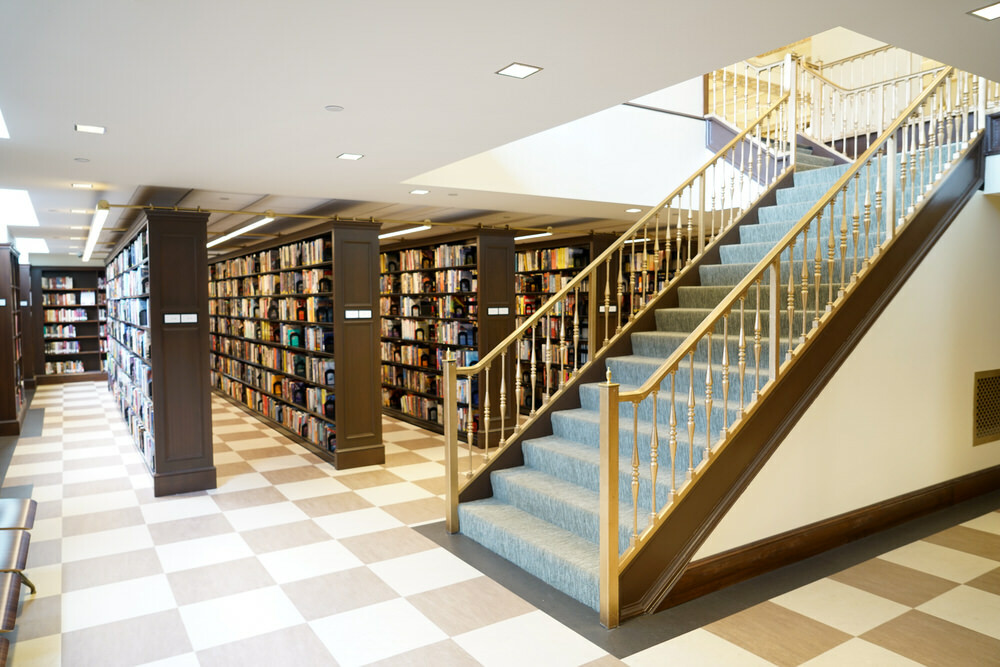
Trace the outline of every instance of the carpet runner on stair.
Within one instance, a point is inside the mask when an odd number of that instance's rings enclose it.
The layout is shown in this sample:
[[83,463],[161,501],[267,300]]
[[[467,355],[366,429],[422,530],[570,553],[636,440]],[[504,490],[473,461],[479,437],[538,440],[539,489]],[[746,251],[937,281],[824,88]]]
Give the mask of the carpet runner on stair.
[[[599,471],[599,384],[579,386],[581,408],[554,412],[551,416],[552,435],[523,442],[525,466],[492,472],[493,497],[459,505],[460,532],[591,608],[598,609]],[[777,190],[777,205],[760,209],[758,224],[745,224],[740,231],[740,243],[721,247],[721,263],[700,268],[700,286],[679,288],[679,307],[656,311],[656,330],[631,334],[632,354],[606,360],[612,378],[625,391],[639,387],[813,205],[845,172],[850,165],[830,166],[831,159],[813,157],[800,147],[794,187]],[[689,365],[685,362],[674,377],[677,400],[677,460],[673,462],[674,480],[679,488],[689,471],[703,459],[707,435],[705,392],[708,346],[703,342],[694,359],[695,435],[693,448],[688,439],[687,403],[691,382]],[[620,406],[620,516],[619,551],[627,549],[633,525],[631,474],[633,406]],[[652,405],[650,397],[637,407],[640,471],[638,531],[642,531],[648,521],[653,485],[649,468]],[[669,409],[671,389],[669,376],[658,394],[659,473],[656,483],[657,510],[670,499]],[[736,419],[740,387],[737,373],[739,313],[732,314],[729,326],[730,389],[727,410],[730,425]],[[715,389],[711,422],[713,442],[722,429],[721,360],[722,336],[712,336]],[[748,344],[744,398],[749,402],[755,386],[753,346]],[[830,221],[828,214],[820,229],[823,281],[828,281],[826,255]],[[816,240],[806,246],[807,269],[812,275]],[[760,385],[765,384],[768,365],[766,345],[760,363]],[[837,205],[833,215],[838,245],[843,211]],[[796,247],[793,259],[795,276],[801,269],[801,247]],[[745,327],[752,339],[752,309],[748,303]],[[862,182],[859,187],[868,187],[874,201],[875,184]],[[823,288],[819,307],[824,308],[828,290]],[[853,206],[854,186],[853,178],[847,196]],[[761,290],[761,304],[767,304],[767,287]],[[839,280],[840,260],[834,266],[834,280]],[[787,317],[782,314],[782,329],[787,333]],[[815,308],[811,289],[807,308]],[[871,233],[868,246],[873,249],[876,237]]]

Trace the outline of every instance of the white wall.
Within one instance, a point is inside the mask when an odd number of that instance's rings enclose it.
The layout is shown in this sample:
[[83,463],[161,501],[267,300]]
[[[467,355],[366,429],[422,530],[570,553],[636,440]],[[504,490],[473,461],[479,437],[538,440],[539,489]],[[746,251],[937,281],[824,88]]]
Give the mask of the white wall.
[[928,255],[696,555],[701,558],[982,469],[1000,464],[1000,441],[972,447],[972,399],[974,372],[1000,368],[1000,199],[977,193]]

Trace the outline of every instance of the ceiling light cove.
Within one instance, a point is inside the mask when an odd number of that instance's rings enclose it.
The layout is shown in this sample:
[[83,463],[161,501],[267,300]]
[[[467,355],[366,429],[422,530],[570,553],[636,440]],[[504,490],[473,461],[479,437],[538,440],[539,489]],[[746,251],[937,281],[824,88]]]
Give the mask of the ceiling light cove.
[[514,78],[523,79],[535,73],[539,72],[543,68],[515,62],[496,72],[496,74]]
[[98,134],[102,135],[106,133],[106,128],[102,126],[83,124],[75,124],[74,127],[75,131],[85,133]]
[[415,189],[410,191],[410,194],[417,195],[424,195],[429,194],[430,191],[425,189]]
[[75,189],[93,189],[93,183],[71,183],[71,187]]
[[255,229],[274,221],[275,217],[272,211],[266,211],[265,216],[250,224],[236,231],[230,232],[207,243],[205,248],[210,248]]
[[520,241],[537,238],[547,237],[553,234],[550,232],[543,232],[541,233],[537,233],[519,236],[517,236],[513,239],[516,241]]
[[1000,18],[1000,2],[969,12],[971,14],[985,20],[990,21]]
[[362,154],[347,153],[343,153],[337,156],[338,159],[356,161],[361,159],[365,156]]
[[431,229],[431,226],[427,225],[420,226],[414,227],[393,231],[378,235],[378,239],[384,239],[427,230]]
[[637,213],[641,212],[641,208],[631,208],[625,209],[626,214],[627,213]]

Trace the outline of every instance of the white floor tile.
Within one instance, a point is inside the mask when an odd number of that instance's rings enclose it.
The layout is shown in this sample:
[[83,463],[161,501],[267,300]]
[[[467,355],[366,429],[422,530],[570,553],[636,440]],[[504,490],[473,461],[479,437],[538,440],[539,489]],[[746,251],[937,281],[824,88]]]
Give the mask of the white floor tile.
[[117,444],[111,443],[110,444],[86,448],[80,448],[68,449],[63,452],[63,460],[79,460],[91,458],[119,455]]
[[208,490],[208,494],[215,494],[247,490],[271,486],[270,482],[259,473],[246,473],[227,477],[219,478],[217,488]]
[[370,564],[369,568],[402,596],[407,596],[453,584],[480,576],[480,572],[443,548],[436,548],[414,554]]
[[[442,445],[441,447],[429,447],[413,451],[418,455],[431,461],[439,462],[443,462],[445,458],[445,449]],[[460,464],[467,465],[467,463],[460,449],[459,457]]]
[[124,464],[122,465],[116,465],[67,471],[63,473],[63,484],[70,484],[111,479],[120,479],[128,476],[128,472]]
[[129,527],[62,538],[62,559],[64,563],[145,549],[153,546],[152,538],[146,525]]
[[917,607],[918,610],[1000,640],[1000,596],[979,589],[966,586],[959,586]]
[[146,523],[151,524],[219,513],[221,510],[212,498],[206,495],[197,496],[172,498],[168,497],[158,499],[152,502],[142,505],[141,509]]
[[303,623],[304,619],[293,604],[278,587],[272,586],[180,607],[179,612],[195,651],[249,638]]
[[258,438],[228,442],[226,443],[232,450],[241,451],[252,449],[268,448],[281,445],[272,438],[263,434]]
[[32,499],[38,502],[42,502],[54,500],[61,500],[63,497],[63,484],[54,485],[34,486],[31,493]]
[[244,531],[276,525],[292,523],[309,519],[309,516],[290,501],[226,511],[224,516],[237,531]]
[[215,452],[213,455],[213,459],[214,465],[218,466],[231,463],[239,463],[244,461],[244,458],[238,453],[234,451],[227,451],[223,452]]
[[368,508],[360,510],[340,513],[315,518],[314,522],[335,538],[342,538],[384,530],[401,526],[405,524],[379,508]]
[[257,557],[278,584],[282,584],[318,576],[364,565],[357,557],[338,542],[330,540],[288,549],[261,554]]
[[[63,534],[62,531],[62,518],[56,518],[36,520],[33,527],[30,532],[31,540],[38,542],[61,538]],[[29,554],[30,552],[30,544],[29,546]]]
[[297,454],[290,454],[286,456],[265,457],[248,461],[251,467],[260,472],[261,472],[313,465]]
[[515,665],[544,665],[548,667],[574,667],[605,656],[605,651],[541,611],[535,611],[451,638],[485,667],[495,667]]
[[6,477],[15,478],[36,475],[43,475],[63,472],[63,461],[61,460],[24,464],[15,464],[9,466],[6,473]]
[[65,593],[62,597],[62,632],[65,633],[149,614],[175,608],[176,602],[166,576],[162,575],[154,575]]
[[195,653],[184,654],[152,662],[142,663],[141,667],[199,667],[200,663]]
[[253,551],[238,533],[218,535],[156,546],[157,553],[165,572],[170,573],[215,564],[232,561],[253,556]]
[[623,662],[630,667],[661,667],[667,665],[674,667],[700,667],[708,665],[715,665],[729,667],[774,667],[772,663],[703,629],[699,628],[624,658]]
[[963,584],[997,567],[996,561],[991,560],[921,540],[906,545],[881,555],[882,559]]
[[961,525],[971,528],[1000,535],[1000,512],[991,512],[966,522]]
[[317,620],[309,623],[313,630],[342,667],[351,667],[366,664],[387,658],[447,639],[447,635],[404,599],[396,599]]
[[853,638],[804,663],[801,667],[920,667],[920,663],[915,662],[899,654],[858,638]]
[[[41,598],[56,595],[62,594],[62,563],[40,567],[32,567],[24,572],[36,586],[37,592],[31,599]],[[22,599],[25,599],[29,592],[25,587],[22,591]]]
[[909,611],[909,607],[845,584],[829,579],[822,579],[771,599],[771,601],[784,607],[843,631],[852,635],[860,635]]
[[61,635],[56,634],[28,640],[19,640],[11,644],[10,664],[14,667],[61,667],[62,663],[61,648]]
[[444,477],[445,473],[445,468],[443,464],[435,462],[427,462],[402,466],[398,466],[391,468],[392,472],[403,479],[409,481],[421,480]]
[[349,488],[330,476],[278,485],[275,488],[290,500],[297,500],[335,494],[349,491]]
[[357,494],[376,506],[390,505],[432,497],[431,493],[425,489],[410,482],[403,482],[356,490]]
[[78,496],[63,500],[62,515],[68,517],[122,509],[139,506],[138,499],[134,491],[129,490],[90,495]]

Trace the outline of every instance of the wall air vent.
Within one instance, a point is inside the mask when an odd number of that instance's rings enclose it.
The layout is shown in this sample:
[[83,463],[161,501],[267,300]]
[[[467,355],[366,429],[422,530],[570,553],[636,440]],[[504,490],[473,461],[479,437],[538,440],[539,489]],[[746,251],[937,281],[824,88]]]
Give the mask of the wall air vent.
[[975,373],[974,388],[973,425],[973,446],[1000,440],[1000,369]]

